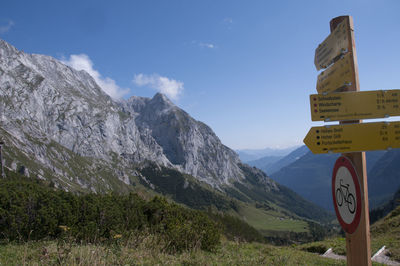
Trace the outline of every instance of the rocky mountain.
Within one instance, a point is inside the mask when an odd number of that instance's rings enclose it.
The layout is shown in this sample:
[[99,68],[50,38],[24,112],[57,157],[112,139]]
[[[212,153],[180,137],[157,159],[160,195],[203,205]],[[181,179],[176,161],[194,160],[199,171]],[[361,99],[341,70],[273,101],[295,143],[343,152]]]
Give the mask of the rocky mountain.
[[[210,128],[204,124],[195,120],[168,100],[165,95],[156,94],[152,99],[133,97],[127,100],[116,101],[106,95],[89,74],[84,71],[77,71],[48,56],[40,55],[29,55],[21,52],[5,42],[0,41],[0,67],[1,127],[16,139],[11,141],[19,150],[34,153],[47,168],[54,168],[51,162],[46,162],[47,152],[29,138],[38,139],[46,143],[55,142],[78,155],[111,161],[112,154],[122,158],[128,163],[141,163],[148,160],[167,167],[171,167],[192,175],[214,186],[228,183],[230,179],[235,180],[243,179],[243,174],[238,166],[239,158],[233,151],[223,145]],[[61,169],[53,169],[57,172]]]
[[[153,98],[133,97],[126,100],[115,100],[106,95],[92,77],[84,71],[78,71],[49,56],[23,53],[4,41],[0,40],[0,136],[5,143],[3,153],[6,167],[24,174],[47,180],[56,186],[71,191],[85,191],[104,192],[112,190],[123,191],[154,191],[171,197],[175,200],[193,207],[203,207],[212,205],[222,209],[236,208],[235,200],[243,203],[258,202],[271,204],[275,210],[282,208],[303,217],[314,219],[327,216],[325,212],[274,181],[260,171],[242,163],[236,153],[224,145],[207,125],[192,118],[184,111],[172,103],[165,95],[158,93]],[[291,203],[289,199],[296,199],[296,203]]]

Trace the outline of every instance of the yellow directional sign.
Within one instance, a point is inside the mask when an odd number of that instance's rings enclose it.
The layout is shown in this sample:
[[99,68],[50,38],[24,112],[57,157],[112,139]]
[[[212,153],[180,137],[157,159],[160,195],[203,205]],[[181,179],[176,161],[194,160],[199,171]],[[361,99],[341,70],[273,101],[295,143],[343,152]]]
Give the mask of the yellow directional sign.
[[375,123],[346,124],[326,126],[312,127],[303,141],[314,154],[329,153],[343,153],[363,151],[374,150],[383,150],[391,148],[400,148],[400,122],[379,122]]
[[349,38],[348,40],[349,32],[349,21],[345,18],[336,28],[317,48],[315,52],[315,56],[314,63],[318,71],[319,70],[328,67],[332,62],[333,59],[341,54],[343,51],[348,50],[349,46]]
[[352,62],[353,58],[351,53],[346,53],[343,58],[340,59],[327,69],[319,74],[316,88],[319,94],[332,92],[347,85],[354,84],[355,80],[354,79],[355,75],[354,74],[354,68]]
[[332,93],[324,95],[318,94],[314,94],[310,95],[310,99],[311,117],[312,121],[335,121],[380,118],[400,115],[400,90],[378,90],[376,91],[368,91],[350,92]]

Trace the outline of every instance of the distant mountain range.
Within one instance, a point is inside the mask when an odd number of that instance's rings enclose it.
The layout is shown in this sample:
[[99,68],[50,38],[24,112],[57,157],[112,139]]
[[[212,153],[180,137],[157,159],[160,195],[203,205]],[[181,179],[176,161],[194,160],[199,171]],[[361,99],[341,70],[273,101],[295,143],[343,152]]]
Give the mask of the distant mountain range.
[[[288,159],[283,158],[279,161],[288,161],[292,160],[292,162],[283,167],[279,171],[271,173],[271,177],[276,181],[292,189],[303,197],[328,210],[333,210],[331,190],[331,182],[333,166],[340,154],[320,154],[316,155],[311,153],[305,145],[297,150],[288,155]],[[390,199],[400,186],[400,149],[394,149],[389,151],[374,151],[366,153],[367,162],[369,199],[371,208],[377,207],[381,204]],[[306,151],[306,153],[293,162],[293,154],[298,153],[303,153]]]
[[247,162],[249,165],[254,166],[262,170],[269,175],[271,175],[278,171],[284,167],[292,163],[300,158],[308,152],[309,152],[309,150],[306,146],[302,146],[298,148],[297,148],[285,156],[266,156],[254,161],[251,161]]
[[25,53],[0,39],[0,137],[5,143],[3,151],[5,166],[26,176],[43,179],[66,191],[102,193],[112,191],[122,192],[135,191],[151,195],[160,194],[193,208],[208,208],[235,213],[243,219],[250,219],[241,213],[244,208],[256,208],[265,214],[300,219],[326,220],[330,217],[325,210],[305,200],[289,189],[277,183],[261,171],[242,162],[234,151],[222,144],[210,127],[195,119],[171,102],[165,95],[158,93],[151,98],[133,96],[126,100],[117,100],[110,98],[87,72],[74,69],[49,56]]
[[269,148],[261,149],[248,149],[236,150],[237,153],[242,161],[247,163],[251,161],[255,161],[260,159],[264,157],[273,157],[273,158],[277,157],[281,158],[287,155],[298,147],[299,146],[294,146],[292,147],[280,149]]
[[386,152],[380,157],[369,171],[368,176],[369,196],[372,201],[374,206],[378,205],[386,201],[391,198],[396,191],[400,189],[400,149],[394,149]]

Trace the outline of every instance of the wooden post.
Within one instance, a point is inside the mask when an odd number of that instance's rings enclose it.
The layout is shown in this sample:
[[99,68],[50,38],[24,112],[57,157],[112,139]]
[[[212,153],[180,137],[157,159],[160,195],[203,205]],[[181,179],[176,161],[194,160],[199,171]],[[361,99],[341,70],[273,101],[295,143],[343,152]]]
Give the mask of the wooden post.
[[[342,154],[351,160],[357,172],[362,193],[361,219],[357,230],[352,234],[346,234],[347,265],[371,265],[370,231],[369,216],[368,189],[367,182],[366,159],[365,152],[358,152],[354,153],[350,153]],[[347,87],[346,91],[360,91],[360,88],[358,72],[358,68],[355,45],[353,20],[351,16],[342,16],[334,18],[330,22],[331,33],[336,28],[339,23],[346,19],[349,21],[350,30],[349,31],[349,52],[352,53],[354,72],[355,78],[354,76],[355,83],[348,86]],[[352,121],[340,122],[340,124],[351,123],[362,123],[362,120]]]

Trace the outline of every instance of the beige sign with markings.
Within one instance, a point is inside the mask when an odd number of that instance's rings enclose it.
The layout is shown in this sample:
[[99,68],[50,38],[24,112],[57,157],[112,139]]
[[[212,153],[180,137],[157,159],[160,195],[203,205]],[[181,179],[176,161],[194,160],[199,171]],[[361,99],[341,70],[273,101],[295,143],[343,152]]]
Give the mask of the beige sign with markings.
[[338,121],[364,119],[381,118],[400,115],[400,90],[378,90],[376,91],[344,92],[340,93],[332,93],[324,95],[318,94],[310,95],[310,99],[311,117],[312,121]]
[[348,20],[343,20],[329,36],[319,45],[315,51],[315,56],[314,63],[318,71],[319,70],[327,67],[332,63],[333,59],[340,55],[343,51],[348,50],[349,46],[349,24]]
[[318,75],[317,84],[316,88],[318,93],[322,94],[325,93],[333,92],[337,90],[346,86],[347,85],[354,84],[354,68],[352,62],[353,58],[351,53],[346,53],[344,57],[339,60],[327,69]]
[[344,153],[374,150],[383,150],[391,148],[400,148],[400,122],[379,122],[375,123],[345,124],[328,126],[312,127],[303,141],[314,154],[331,153]]

